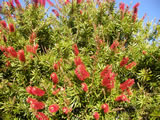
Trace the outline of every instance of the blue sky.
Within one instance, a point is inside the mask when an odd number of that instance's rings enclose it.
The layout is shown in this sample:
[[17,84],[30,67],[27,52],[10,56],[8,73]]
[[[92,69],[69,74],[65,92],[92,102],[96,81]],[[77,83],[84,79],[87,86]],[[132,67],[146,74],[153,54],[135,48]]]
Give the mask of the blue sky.
[[[149,21],[154,20],[155,17],[157,22],[160,18],[160,12],[159,14],[160,10],[160,6],[159,8],[160,4],[160,0],[115,0],[116,2],[116,6],[118,7],[120,2],[124,2],[126,4],[131,5],[131,10],[133,6],[133,5],[137,3],[137,2],[141,2],[140,3],[139,9],[138,16],[140,18],[142,18],[146,12],[147,16],[145,19],[146,22],[149,18]],[[23,0],[18,0],[22,3],[23,3]],[[1,4],[3,0],[1,0],[0,1]],[[4,0],[5,1],[10,1],[8,0]],[[48,3],[45,5],[48,6]],[[55,0],[50,0],[53,1]]]

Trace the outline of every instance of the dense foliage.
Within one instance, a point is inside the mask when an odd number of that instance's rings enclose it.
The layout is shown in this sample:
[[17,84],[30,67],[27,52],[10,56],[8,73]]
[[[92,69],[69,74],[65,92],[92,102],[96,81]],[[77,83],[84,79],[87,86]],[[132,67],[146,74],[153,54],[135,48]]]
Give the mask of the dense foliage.
[[[41,0],[25,1],[25,5],[22,6],[18,0],[11,0],[3,3],[0,7],[0,12],[3,17],[0,21],[0,119],[5,120],[46,120],[50,119],[63,120],[86,120],[95,119],[106,120],[121,119],[146,120],[150,119],[155,120],[160,118],[160,66],[160,52],[158,40],[160,36],[160,25],[149,22],[143,23],[145,16],[141,19],[138,18],[138,12],[139,2],[131,8],[121,2],[119,8],[115,8],[115,0],[98,1],[83,0],[71,1],[68,0],[64,1],[60,0],[53,3],[49,0]],[[50,8],[45,9],[45,2],[49,3]],[[52,14],[50,11],[52,8]]]

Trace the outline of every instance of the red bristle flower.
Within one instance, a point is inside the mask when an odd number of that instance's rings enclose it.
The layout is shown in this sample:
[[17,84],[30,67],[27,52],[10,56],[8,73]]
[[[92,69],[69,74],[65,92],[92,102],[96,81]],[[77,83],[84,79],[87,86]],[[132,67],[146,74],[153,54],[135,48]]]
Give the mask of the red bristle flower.
[[46,92],[41,89],[36,87],[32,87],[31,92],[33,95],[39,96],[43,96],[45,93]]
[[57,10],[53,9],[52,8],[52,13],[53,11],[57,18],[58,16],[59,18],[59,14]]
[[146,55],[147,52],[144,50],[142,51],[143,55]]
[[26,90],[29,94],[33,94],[32,91],[32,87],[30,86],[29,85],[26,89]]
[[137,3],[132,7],[135,8],[139,7],[140,3],[139,2]]
[[127,57],[123,57],[122,61],[120,63],[120,67],[122,67],[128,63],[129,58]]
[[103,109],[104,113],[108,113],[109,111],[109,105],[106,103],[101,105],[101,109]]
[[87,92],[88,91],[88,87],[86,83],[81,83],[81,84],[83,91]]
[[36,114],[36,118],[39,120],[49,120],[49,119],[45,114],[41,112],[37,112]]
[[135,66],[136,66],[136,62],[132,61],[134,62],[132,62],[126,66],[126,69],[130,69]]
[[93,116],[95,120],[99,120],[99,113],[97,112],[96,111],[93,115]]
[[63,107],[62,109],[63,113],[67,115],[68,113],[72,111],[72,109],[67,107]]
[[49,0],[46,1],[50,4],[48,5],[54,6],[54,4]]
[[10,61],[7,61],[6,64],[7,68],[8,67],[11,65]]
[[126,97],[128,96],[121,94],[123,95],[118,96],[115,100],[116,101],[121,102],[125,101],[123,102],[130,102],[130,100]]
[[119,42],[116,40],[115,40],[110,47],[111,50],[115,50],[119,45]]
[[0,25],[1,24],[3,28],[7,28],[7,25],[5,21],[0,21]]
[[109,89],[109,91],[114,88],[115,84],[115,76],[116,76],[114,72],[107,72],[109,73],[105,74],[105,76],[102,81],[102,86],[106,87],[108,91]]
[[53,91],[52,94],[55,95],[59,93],[60,89],[59,87],[58,89]]
[[119,8],[123,13],[125,8],[125,3],[121,2],[119,5]]
[[0,50],[3,52],[7,50],[8,49],[4,46],[0,46]]
[[57,72],[58,68],[58,64],[56,62],[53,66],[53,67]]
[[91,75],[87,72],[87,71],[84,65],[82,64],[80,64],[80,66],[79,64],[75,70],[75,73],[79,80],[83,81]]
[[14,48],[10,46],[10,47],[7,48],[8,53],[12,56],[12,57],[17,58],[17,53]]
[[28,102],[26,103],[32,104],[34,102],[39,102],[37,100],[32,98],[28,97],[26,101]]
[[78,55],[74,60],[75,65],[78,66],[78,65],[83,64],[83,63],[80,57]]
[[137,16],[138,12],[138,8],[140,4],[139,2],[137,3],[133,6],[133,14],[132,18],[135,23]]
[[77,0],[77,4],[80,4],[82,1],[83,0]]
[[19,0],[15,0],[16,6],[19,8],[21,8],[21,4],[20,4]]
[[7,40],[7,39],[5,35],[3,35],[3,40],[6,44]]
[[53,104],[49,106],[49,111],[52,113],[56,113],[59,109],[59,105],[55,104]]
[[135,83],[134,80],[135,79],[130,79],[130,78],[124,82],[120,84],[120,88],[122,91],[126,90],[130,87]]
[[64,4],[66,5],[71,2],[68,0],[66,0]]
[[19,50],[18,53],[19,59],[21,62],[25,62],[25,59],[24,50]]
[[9,25],[9,31],[11,32],[15,32],[15,29],[13,24],[11,22]]
[[77,45],[78,44],[74,44],[72,47],[72,48],[74,52],[75,56],[78,56],[79,52]]
[[41,102],[35,101],[37,102],[33,102],[30,104],[30,108],[37,110],[44,109],[45,105],[43,102]]
[[26,48],[27,52],[29,52],[35,54],[36,54],[37,50],[39,45],[37,44],[33,46],[29,45],[27,45]]
[[107,65],[101,73],[100,76],[101,74],[101,78],[104,78],[105,77],[105,73],[106,75],[107,73],[112,71],[112,66],[111,65]]
[[58,79],[57,74],[53,72],[51,75],[51,78],[54,84],[57,84],[58,83]]
[[34,31],[30,36],[30,38],[29,42],[32,43],[34,42],[36,37],[36,33]]

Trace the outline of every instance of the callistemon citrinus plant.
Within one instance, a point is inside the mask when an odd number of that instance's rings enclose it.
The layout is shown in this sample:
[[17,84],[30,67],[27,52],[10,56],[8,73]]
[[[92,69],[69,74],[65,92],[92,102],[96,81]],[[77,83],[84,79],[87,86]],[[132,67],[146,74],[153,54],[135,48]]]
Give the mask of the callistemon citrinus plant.
[[1,18],[0,21],[0,119],[7,120],[9,119],[20,120],[89,120],[93,119],[97,120],[132,119],[138,120],[143,119],[157,119],[159,116],[160,97],[158,96],[160,80],[159,73],[160,67],[160,53],[158,43],[154,42],[151,44],[147,40],[159,40],[160,25],[156,24],[152,26],[150,22],[144,23],[144,18],[138,18],[138,11],[140,3],[130,7],[124,3],[120,3],[117,9],[114,0],[96,1],[86,0],[88,1],[76,0],[78,1],[62,0],[57,1],[47,0],[25,0],[25,4],[18,0],[9,0],[2,3],[0,7]]

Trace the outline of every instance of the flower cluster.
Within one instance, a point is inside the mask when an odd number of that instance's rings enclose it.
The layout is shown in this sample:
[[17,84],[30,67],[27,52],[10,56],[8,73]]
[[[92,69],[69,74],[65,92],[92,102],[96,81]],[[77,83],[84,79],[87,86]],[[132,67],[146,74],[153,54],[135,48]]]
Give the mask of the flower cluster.
[[133,6],[133,11],[132,20],[135,22],[137,18],[138,10],[138,8],[140,4],[139,2],[137,3]]
[[112,45],[110,47],[111,50],[115,50],[119,45],[119,43],[116,39],[115,41],[113,41]]
[[26,91],[30,94],[38,96],[43,96],[45,93],[46,92],[41,89],[36,87],[28,86],[26,89]]
[[109,111],[109,105],[106,103],[101,105],[101,109],[102,109],[104,113],[108,113]]

